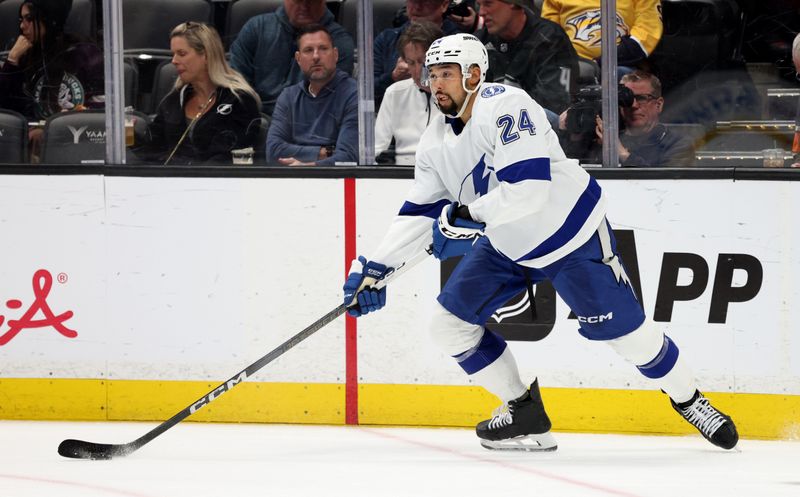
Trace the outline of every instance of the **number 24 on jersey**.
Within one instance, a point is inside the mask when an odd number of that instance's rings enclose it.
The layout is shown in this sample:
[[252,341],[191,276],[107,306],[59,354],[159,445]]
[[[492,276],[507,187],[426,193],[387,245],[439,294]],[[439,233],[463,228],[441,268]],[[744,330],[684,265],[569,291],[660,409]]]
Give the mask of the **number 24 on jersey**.
[[536,129],[527,109],[520,109],[519,118],[515,120],[513,116],[506,114],[499,117],[496,122],[497,126],[501,129],[501,140],[504,145],[514,142],[520,138],[520,132],[526,131],[531,135],[536,135]]

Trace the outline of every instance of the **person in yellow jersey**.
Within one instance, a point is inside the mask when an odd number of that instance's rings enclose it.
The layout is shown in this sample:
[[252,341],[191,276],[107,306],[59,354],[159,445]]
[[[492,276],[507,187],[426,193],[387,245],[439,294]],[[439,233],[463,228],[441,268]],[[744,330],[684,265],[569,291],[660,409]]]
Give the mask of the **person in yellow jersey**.
[[[617,63],[621,68],[620,77],[629,72],[650,55],[658,44],[663,32],[663,26],[660,0],[616,0]],[[544,0],[541,16],[562,26],[570,39],[579,57],[600,62],[601,50],[600,0]]]

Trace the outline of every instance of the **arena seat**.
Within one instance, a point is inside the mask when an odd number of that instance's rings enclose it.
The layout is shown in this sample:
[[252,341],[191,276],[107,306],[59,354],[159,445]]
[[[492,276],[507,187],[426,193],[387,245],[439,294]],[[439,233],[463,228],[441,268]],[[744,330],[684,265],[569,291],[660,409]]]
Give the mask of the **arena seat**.
[[740,37],[743,27],[741,11],[735,0],[663,0],[664,33],[660,42],[649,59],[656,74],[662,82],[662,92],[666,100],[665,109],[661,116],[663,122],[703,124],[709,132],[717,121],[756,119],[761,118],[761,99],[740,55]]
[[123,20],[132,29],[123,29],[123,43],[125,54],[130,55],[171,56],[169,35],[172,29],[179,24],[189,21],[213,23],[214,8],[211,2],[204,0],[122,0]]
[[737,57],[738,38],[743,26],[740,10],[735,0],[662,0],[664,30],[660,42],[650,57],[663,88],[665,94],[699,72],[707,70],[727,70]]
[[24,163],[28,161],[28,129],[27,122],[24,116],[16,112],[8,110],[0,110],[0,163]]
[[103,164],[105,156],[105,138],[106,134],[105,115],[104,111],[69,111],[55,114],[47,119],[44,129],[41,162],[45,164]]
[[66,21],[64,31],[75,35],[85,40],[96,40],[97,36],[97,28],[96,21],[95,4],[93,0],[73,0],[71,11]]
[[175,82],[178,76],[175,66],[168,60],[158,65],[155,70],[153,77],[153,85],[151,95],[151,104],[145,111],[151,114],[155,112],[162,99],[174,88]]
[[138,69],[134,62],[127,58],[123,60],[124,80],[124,107],[135,107],[138,93],[138,80],[139,78]]

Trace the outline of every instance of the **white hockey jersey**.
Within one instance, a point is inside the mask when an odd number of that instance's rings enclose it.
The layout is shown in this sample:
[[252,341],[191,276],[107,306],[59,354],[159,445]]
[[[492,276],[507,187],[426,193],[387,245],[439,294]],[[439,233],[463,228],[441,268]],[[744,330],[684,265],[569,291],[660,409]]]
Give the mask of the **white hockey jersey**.
[[441,114],[434,119],[421,138],[416,155],[415,180],[403,206],[371,259],[395,268],[432,243],[432,223],[453,200],[468,205],[472,218],[486,224],[485,234],[498,251],[521,265],[532,267],[543,267],[561,258],[585,243],[597,229],[605,215],[606,203],[598,184],[576,161],[566,157],[541,107],[522,90],[499,84],[484,84],[478,92],[470,120],[461,130],[461,121],[448,119]]

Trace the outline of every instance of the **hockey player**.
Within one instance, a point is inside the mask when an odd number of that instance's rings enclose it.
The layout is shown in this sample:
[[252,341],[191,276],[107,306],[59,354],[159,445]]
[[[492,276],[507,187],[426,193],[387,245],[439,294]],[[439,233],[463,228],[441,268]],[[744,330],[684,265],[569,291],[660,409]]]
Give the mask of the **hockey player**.
[[567,159],[541,107],[522,90],[499,84],[483,84],[489,60],[483,44],[471,34],[456,34],[436,40],[426,53],[426,78],[442,116],[432,121],[422,136],[416,155],[415,180],[406,200],[370,261],[361,255],[353,264],[344,286],[344,301],[353,317],[379,310],[385,304],[386,288],[376,290],[372,285],[432,242],[434,255],[440,259],[464,255],[442,290],[429,328],[434,341],[476,381],[504,402],[491,418],[476,425],[481,444],[488,449],[555,450],[557,446],[550,432],[551,424],[543,405],[536,378],[528,388],[521,380],[513,354],[501,336],[482,326],[496,309],[530,284],[549,279],[560,296],[578,316],[610,316],[604,320],[581,320],[579,332],[586,338],[608,344],[669,396],[673,408],[715,445],[729,450],[737,444],[738,434],[731,418],[713,407],[697,389],[692,375],[675,343],[645,318],[616,250],[614,235],[605,217],[606,200],[598,183],[573,160]]

